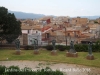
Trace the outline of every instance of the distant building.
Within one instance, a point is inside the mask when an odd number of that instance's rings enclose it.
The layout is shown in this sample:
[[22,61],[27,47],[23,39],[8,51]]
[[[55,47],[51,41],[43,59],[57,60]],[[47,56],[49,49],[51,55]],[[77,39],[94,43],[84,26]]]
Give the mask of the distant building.
[[97,19],[96,20],[100,25],[100,18],[99,18]]
[[76,18],[72,18],[70,23],[76,25],[87,25],[88,22],[89,24],[89,20],[86,18],[82,18],[78,17]]

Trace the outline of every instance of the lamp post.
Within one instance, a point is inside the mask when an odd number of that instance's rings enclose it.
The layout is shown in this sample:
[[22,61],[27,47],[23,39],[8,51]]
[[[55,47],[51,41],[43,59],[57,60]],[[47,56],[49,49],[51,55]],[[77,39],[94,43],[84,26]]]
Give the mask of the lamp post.
[[66,31],[66,27],[64,27],[65,29],[65,35],[66,45],[67,47],[67,40]]
[[[45,36],[45,32],[44,28],[46,24],[46,21],[42,21],[43,28],[44,36]],[[44,37],[44,38],[45,38],[46,37]]]

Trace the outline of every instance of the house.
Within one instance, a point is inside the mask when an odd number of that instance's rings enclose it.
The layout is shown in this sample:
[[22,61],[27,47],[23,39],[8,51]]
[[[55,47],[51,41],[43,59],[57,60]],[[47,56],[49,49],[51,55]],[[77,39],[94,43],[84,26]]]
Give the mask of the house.
[[50,39],[52,29],[53,28],[49,26],[45,26],[41,29],[42,35],[42,41],[46,41],[46,40]]
[[99,24],[95,24],[91,22],[86,18],[81,18],[79,17],[70,19],[69,17],[45,17],[41,18],[33,21],[37,21],[36,22],[35,26],[34,24],[32,25],[23,25],[22,23],[22,30],[23,36],[22,34],[23,39],[21,40],[23,40],[22,44],[25,45],[30,45],[32,44],[30,40],[34,39],[33,38],[33,37],[38,39],[40,41],[39,44],[42,45],[46,45],[52,41],[52,39],[56,39],[56,42],[59,43],[64,44],[65,46],[66,42],[67,39],[67,42],[68,46],[70,43],[70,41],[74,41],[76,43],[81,43],[81,41],[87,38],[89,39],[90,37],[90,39],[93,38],[98,38],[100,35],[100,28]]
[[41,26],[39,25],[35,25],[37,26],[21,26],[22,32],[22,36],[20,36],[21,45],[31,45],[30,40],[32,40],[34,37],[34,39],[38,39],[39,40],[38,43],[41,44]]
[[100,24],[100,16],[98,19],[95,20]]
[[86,18],[82,18],[78,17],[76,18],[72,18],[70,22],[71,24],[76,25],[87,25],[88,22],[89,24],[89,20]]
[[91,25],[90,23],[89,28],[90,28],[89,33],[93,34],[94,36],[91,38],[99,38],[100,36],[100,25],[99,24],[95,24]]

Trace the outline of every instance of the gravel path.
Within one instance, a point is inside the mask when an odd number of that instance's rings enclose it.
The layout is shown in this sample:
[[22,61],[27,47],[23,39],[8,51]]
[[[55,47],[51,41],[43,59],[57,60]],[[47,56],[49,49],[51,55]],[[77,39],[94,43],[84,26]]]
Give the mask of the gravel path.
[[100,75],[100,68],[90,67],[79,65],[71,64],[61,63],[51,62],[37,61],[0,61],[0,65],[4,65],[8,67],[14,65],[15,66],[19,66],[20,68],[29,67],[33,69],[31,70],[36,70],[40,68],[38,67],[43,68],[44,68],[48,66],[49,67],[53,70],[59,70],[64,72],[65,74],[70,75]]

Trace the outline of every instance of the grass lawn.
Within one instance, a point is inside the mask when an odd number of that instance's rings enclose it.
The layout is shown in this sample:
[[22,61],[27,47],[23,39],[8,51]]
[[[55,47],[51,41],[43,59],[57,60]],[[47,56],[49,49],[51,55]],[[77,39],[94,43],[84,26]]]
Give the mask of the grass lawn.
[[0,50],[0,61],[7,61],[7,57],[9,61],[14,60],[29,60],[33,61],[31,60],[42,61],[47,61],[60,63],[64,63],[77,64],[89,66],[95,67],[99,67],[100,69],[100,53],[99,52],[97,53],[93,53],[95,58],[95,60],[87,60],[86,57],[88,53],[86,52],[78,52],[78,57],[77,58],[67,57],[66,56],[66,51],[58,51],[58,54],[59,55],[55,56],[50,55],[50,51],[44,50],[40,50],[40,54],[39,55],[35,55],[33,54],[33,50],[23,50],[21,51],[21,55],[17,55],[13,54],[15,53],[15,50]]

